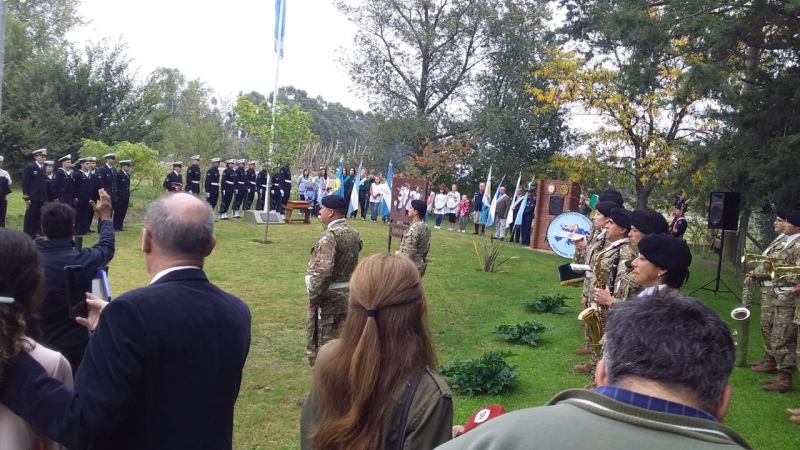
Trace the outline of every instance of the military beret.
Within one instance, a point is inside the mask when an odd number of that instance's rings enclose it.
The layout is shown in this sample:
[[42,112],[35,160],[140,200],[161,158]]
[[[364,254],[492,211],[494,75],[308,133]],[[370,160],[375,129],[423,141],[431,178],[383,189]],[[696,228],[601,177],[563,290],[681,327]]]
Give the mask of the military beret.
[[610,217],[612,209],[619,208],[620,205],[614,202],[610,201],[599,201],[595,206],[595,210],[601,213],[603,216]]
[[797,227],[800,227],[800,210],[794,209],[796,210],[787,211],[785,215],[786,215],[786,221],[787,221],[791,224]]
[[610,201],[615,203],[619,206],[623,206],[624,201],[621,193],[610,188],[608,188],[599,196],[598,200],[599,202],[606,201]]
[[424,216],[426,212],[427,208],[427,204],[424,201],[417,199],[413,200],[412,199],[411,205],[419,214],[420,216]]
[[346,200],[342,197],[338,195],[329,195],[324,197],[321,202],[324,207],[331,209],[338,210],[346,208],[348,204]]
[[645,235],[657,233],[667,233],[669,230],[669,226],[666,220],[662,214],[654,210],[648,208],[644,208],[631,211],[629,216],[630,224]]
[[666,234],[649,234],[641,239],[638,244],[638,249],[643,257],[655,265],[663,269],[670,270],[686,270],[691,264],[692,260],[692,256],[688,246],[684,241],[672,235]]
[[629,214],[630,216],[630,212],[624,208],[618,207],[611,210],[610,219],[617,225],[625,229],[629,229],[631,224]]
[[776,213],[776,218],[780,220],[784,221],[786,220],[786,216],[787,210],[781,210]]

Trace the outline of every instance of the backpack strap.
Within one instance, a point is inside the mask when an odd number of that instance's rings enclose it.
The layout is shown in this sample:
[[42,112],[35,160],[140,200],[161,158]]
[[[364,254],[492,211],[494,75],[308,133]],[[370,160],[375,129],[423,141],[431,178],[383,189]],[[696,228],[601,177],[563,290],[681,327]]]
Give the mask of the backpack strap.
[[405,434],[407,426],[407,422],[412,402],[424,372],[422,372],[414,377],[408,390],[406,396],[402,413],[400,418],[397,435],[395,442],[394,450],[402,450],[405,442]]

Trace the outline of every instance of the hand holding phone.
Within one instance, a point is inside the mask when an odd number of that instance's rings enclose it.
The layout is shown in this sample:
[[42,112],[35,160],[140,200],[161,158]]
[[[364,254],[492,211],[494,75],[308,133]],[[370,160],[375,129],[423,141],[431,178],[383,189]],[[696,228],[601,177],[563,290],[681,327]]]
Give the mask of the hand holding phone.
[[80,317],[88,317],[88,309],[86,303],[86,292],[90,290],[91,286],[91,282],[86,276],[86,271],[82,266],[76,265],[65,266],[65,272],[66,288],[68,295],[68,303],[69,317],[73,319]]

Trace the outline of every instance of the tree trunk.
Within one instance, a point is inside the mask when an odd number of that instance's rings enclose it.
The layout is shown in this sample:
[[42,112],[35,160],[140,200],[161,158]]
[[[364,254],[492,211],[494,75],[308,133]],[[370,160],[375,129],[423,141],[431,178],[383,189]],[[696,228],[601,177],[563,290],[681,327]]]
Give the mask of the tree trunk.
[[651,193],[652,189],[645,186],[642,182],[637,179],[635,183],[636,195],[636,208],[646,208],[648,204],[649,194]]

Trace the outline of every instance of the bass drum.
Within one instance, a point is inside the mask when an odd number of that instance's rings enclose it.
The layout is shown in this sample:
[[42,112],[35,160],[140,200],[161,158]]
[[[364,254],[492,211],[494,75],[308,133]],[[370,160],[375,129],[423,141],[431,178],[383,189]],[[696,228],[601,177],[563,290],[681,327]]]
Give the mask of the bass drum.
[[592,223],[590,219],[586,216],[577,212],[570,211],[561,214],[553,218],[548,226],[546,236],[547,242],[552,250],[559,255],[566,258],[572,258],[575,252],[575,240],[586,239],[591,229]]

